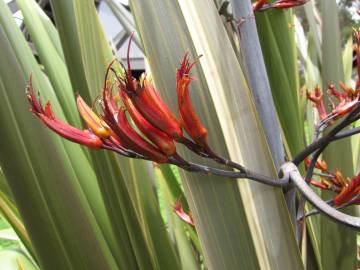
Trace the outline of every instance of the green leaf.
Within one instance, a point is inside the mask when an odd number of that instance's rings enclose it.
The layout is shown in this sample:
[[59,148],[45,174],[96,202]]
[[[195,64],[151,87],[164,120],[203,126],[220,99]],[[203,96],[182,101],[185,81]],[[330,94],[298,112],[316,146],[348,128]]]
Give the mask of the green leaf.
[[349,85],[352,85],[353,83],[352,78],[351,80],[353,68],[353,46],[352,37],[350,37],[345,45],[345,47],[343,51],[342,52],[342,61],[344,68],[344,82]]
[[69,123],[76,125],[80,124],[79,116],[76,109],[76,106],[73,92],[69,78],[67,69],[57,48],[43,23],[43,21],[39,15],[37,4],[34,0],[25,1],[23,0],[17,0],[17,4],[23,15],[25,23],[39,55],[41,63],[44,65],[46,73],[54,89],[55,93],[59,100],[62,108]]
[[180,263],[171,242],[161,215],[158,202],[156,197],[154,183],[155,185],[154,173],[152,165],[150,162],[146,162],[135,160],[124,160],[121,164],[128,164],[123,169],[124,178],[127,179],[128,185],[131,185],[135,195],[133,198],[137,207],[138,215],[141,225],[143,231],[155,259],[156,257],[156,264],[162,269],[180,269]]
[[[49,82],[42,73],[18,27],[14,22],[10,12],[4,3],[0,1],[0,46],[4,54],[0,67],[0,90],[2,103],[0,120],[3,127],[2,142],[2,149],[0,159],[3,170],[25,223],[41,266],[53,269],[64,269],[93,266],[113,268],[115,263],[91,210],[79,182],[79,176],[74,169],[80,164],[74,159],[71,164],[67,151],[72,150],[75,158],[83,156],[83,150],[71,143],[65,143],[57,137],[49,135],[48,131],[28,112],[28,105],[24,92],[27,82],[28,75],[32,71],[35,88],[41,92],[41,96],[52,100],[55,113],[64,117]],[[72,239],[75,234],[77,238],[76,245]],[[89,174],[84,170],[84,176]]]
[[36,259],[36,256],[33,249],[30,238],[26,230],[18,212],[16,207],[12,201],[1,191],[0,192],[0,210],[2,214],[6,219],[12,227],[25,246],[29,253]]
[[[170,186],[179,185],[175,182],[170,183],[169,179],[174,180],[172,176],[168,174],[172,172],[169,165],[161,165],[161,168],[155,168],[155,172],[158,186],[159,190],[163,196],[163,207],[166,213],[167,219],[168,220],[167,225],[172,235],[173,242],[176,243],[177,249],[181,263],[182,269],[199,269],[200,265],[196,261],[194,257],[194,253],[196,252],[192,246],[189,237],[187,236],[187,232],[186,227],[190,227],[185,223],[174,213],[173,208],[177,200],[182,198],[175,196],[173,192],[175,188]],[[183,202],[185,199],[183,197]],[[183,209],[184,206],[182,202]],[[188,228],[191,230],[193,228]]]

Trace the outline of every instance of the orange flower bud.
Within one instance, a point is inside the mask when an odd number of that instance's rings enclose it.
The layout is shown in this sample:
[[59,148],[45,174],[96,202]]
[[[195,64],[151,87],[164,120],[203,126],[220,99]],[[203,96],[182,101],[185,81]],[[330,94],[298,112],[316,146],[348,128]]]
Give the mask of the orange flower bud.
[[111,132],[110,131],[109,127],[97,116],[85,102],[81,97],[79,94],[77,97],[77,104],[78,110],[83,119],[87,125],[93,132],[95,134],[101,138],[105,138],[109,137]]
[[202,124],[199,118],[194,109],[190,98],[189,91],[189,85],[193,78],[189,76],[189,72],[196,62],[196,60],[190,64],[188,58],[188,54],[185,54],[180,66],[177,71],[176,76],[177,83],[177,87],[178,105],[181,118],[181,123],[184,128],[194,141],[200,145],[207,145],[207,130]]
[[[318,159],[315,164],[315,168],[316,168],[324,172],[326,172],[328,169],[328,167],[325,161],[324,160],[320,160]],[[306,157],[304,161],[305,163],[306,168],[309,167],[311,161],[309,157]]]
[[322,171],[324,171],[324,172],[328,170],[328,168],[327,163],[323,160],[318,160],[316,163],[315,167]]
[[334,179],[338,185],[342,186],[343,187],[347,185],[347,184],[341,172],[336,168],[335,171],[335,179]]

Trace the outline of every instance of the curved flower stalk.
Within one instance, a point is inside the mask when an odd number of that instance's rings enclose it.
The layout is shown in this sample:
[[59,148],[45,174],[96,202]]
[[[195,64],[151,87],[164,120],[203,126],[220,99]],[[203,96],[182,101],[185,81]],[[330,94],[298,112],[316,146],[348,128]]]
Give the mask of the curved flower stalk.
[[[172,113],[156,90],[150,79],[144,74],[139,81],[132,77],[131,67],[128,53],[127,68],[123,76],[119,76],[112,67],[114,61],[108,66],[105,77],[101,102],[102,110],[100,114],[95,113],[84,101],[81,97],[77,95],[77,103],[78,109],[88,129],[83,130],[73,127],[63,122],[54,115],[48,101],[43,109],[40,99],[36,100],[30,79],[28,90],[28,99],[31,105],[31,111],[47,126],[62,137],[77,143],[93,148],[110,150],[127,157],[149,160],[159,163],[168,163],[176,165],[188,171],[223,176],[234,179],[245,178],[269,185],[287,189],[294,186],[318,209],[338,222],[360,230],[360,219],[350,218],[351,222],[339,218],[338,211],[313,194],[309,189],[308,184],[312,184],[320,188],[331,189],[337,194],[331,203],[340,206],[359,203],[359,199],[355,199],[359,194],[360,174],[349,181],[341,178],[339,172],[328,173],[326,162],[316,160],[320,154],[330,142],[360,133],[360,128],[341,131],[360,117],[359,91],[342,86],[343,92],[337,91],[333,86],[329,86],[329,91],[338,101],[329,114],[323,105],[321,89],[317,87],[314,92],[308,92],[308,98],[315,103],[321,117],[321,124],[324,129],[331,126],[334,119],[343,118],[327,135],[316,140],[295,157],[291,166],[292,170],[305,159],[308,167],[308,175],[300,181],[298,177],[292,178],[290,174],[280,179],[275,179],[250,171],[241,165],[216,154],[207,143],[208,132],[202,123],[193,106],[190,98],[189,87],[194,78],[189,75],[199,58],[190,63],[187,52],[183,58],[176,72],[176,87],[178,102],[179,119]],[[180,143],[186,146],[191,151],[203,157],[212,159],[228,169],[223,169],[211,167],[184,160],[176,151],[176,143]],[[182,219],[191,225],[192,221],[182,210],[181,205],[175,205],[174,210]],[[319,170],[324,179],[321,183],[312,179],[314,167]],[[110,70],[115,74],[116,81],[109,80]],[[114,88],[117,93],[121,100],[115,99],[113,94]],[[184,129],[190,138],[185,136]]]

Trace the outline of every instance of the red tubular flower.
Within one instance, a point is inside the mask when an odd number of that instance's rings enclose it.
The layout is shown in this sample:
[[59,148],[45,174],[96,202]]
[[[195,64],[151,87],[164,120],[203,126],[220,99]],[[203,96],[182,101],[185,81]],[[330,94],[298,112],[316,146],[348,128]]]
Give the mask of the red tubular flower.
[[271,3],[271,7],[278,9],[284,9],[291,8],[297,6],[303,5],[309,1],[310,0],[281,0],[277,1],[272,4]]
[[189,76],[189,72],[196,62],[197,60],[190,64],[188,58],[188,54],[186,53],[176,73],[176,78],[177,82],[176,86],[178,99],[178,105],[181,118],[181,123],[187,132],[196,143],[203,146],[207,145],[207,130],[202,124],[199,118],[194,109],[190,99],[189,90],[189,85],[193,78]]
[[125,108],[121,108],[118,113],[118,122],[122,133],[118,134],[121,138],[123,140],[127,143],[131,150],[149,157],[154,161],[160,163],[164,163],[168,161],[168,157],[146,141],[132,128],[127,119],[125,113]]
[[[124,108],[120,108],[117,114],[117,120],[114,115],[114,111],[110,109],[108,99],[109,95],[108,90],[105,82],[103,93],[103,98],[102,102],[103,112],[104,113],[103,118],[104,120],[118,137],[120,138],[121,142],[125,148],[147,157],[156,162],[160,163],[164,163],[168,161],[168,157],[152,145],[143,139],[131,126],[128,121],[126,117]],[[109,71],[109,67],[107,72]]]
[[176,148],[173,139],[168,135],[155,127],[143,117],[133,104],[131,100],[124,91],[121,91],[121,96],[124,103],[131,117],[135,124],[144,135],[152,142],[164,153],[169,156],[173,156],[176,152]]
[[326,118],[327,118],[327,114],[323,100],[323,94],[319,86],[316,86],[314,90],[314,91],[309,92],[309,91],[306,92],[307,96],[308,99],[312,101],[315,105],[319,115],[320,119],[322,120]]
[[176,201],[176,202],[173,209],[174,213],[182,220],[188,224],[194,226],[195,226],[191,216],[186,213],[185,212],[183,209],[181,204],[180,201]]
[[30,77],[29,87],[28,85],[27,94],[28,100],[31,106],[31,111],[48,127],[56,133],[61,136],[69,140],[79,144],[85,145],[92,148],[100,148],[103,146],[103,142],[99,137],[87,130],[80,130],[65,123],[56,117],[52,111],[50,102],[46,102],[45,108],[42,108],[41,101],[36,99],[32,87],[32,82]]
[[347,186],[343,188],[339,194],[335,197],[334,201],[335,205],[340,205],[345,203],[351,200],[354,196],[358,194],[360,190],[360,173],[352,179]]
[[120,91],[125,91],[138,111],[140,112],[142,116],[154,126],[170,136],[175,140],[180,140],[183,136],[180,124],[177,118],[176,118],[162,99],[151,82],[150,82],[145,75],[140,83],[135,80],[132,76],[130,65],[129,55],[131,40],[130,38],[127,57],[128,67],[126,71],[126,75],[124,79],[119,79],[119,85]]

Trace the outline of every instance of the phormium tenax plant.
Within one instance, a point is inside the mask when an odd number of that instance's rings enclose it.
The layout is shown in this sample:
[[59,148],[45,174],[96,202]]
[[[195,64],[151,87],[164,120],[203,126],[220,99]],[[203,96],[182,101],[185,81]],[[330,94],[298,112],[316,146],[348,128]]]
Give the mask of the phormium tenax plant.
[[[85,131],[69,125],[54,115],[49,101],[43,106],[40,99],[35,96],[30,77],[27,93],[32,112],[49,128],[66,139],[92,148],[110,150],[126,157],[148,160],[158,163],[169,163],[191,172],[224,176],[230,179],[246,178],[268,185],[285,189],[295,187],[316,209],[304,214],[298,215],[298,220],[302,221],[308,216],[319,213],[323,213],[338,222],[359,230],[360,226],[360,219],[341,212],[337,209],[360,203],[360,173],[350,178],[344,178],[340,171],[329,172],[325,161],[318,159],[320,155],[331,142],[360,133],[360,127],[343,130],[360,118],[360,107],[359,103],[360,91],[360,32],[355,30],[358,78],[354,89],[340,82],[341,90],[336,89],[334,85],[329,85],[327,90],[332,98],[330,111],[326,109],[323,99],[323,93],[318,85],[314,90],[306,92],[307,98],[314,103],[320,120],[315,129],[315,140],[289,162],[281,167],[278,179],[259,174],[214,152],[208,142],[208,133],[196,112],[190,99],[189,91],[193,78],[189,74],[200,58],[190,63],[188,52],[184,55],[176,72],[176,89],[179,118],[175,116],[158,93],[150,77],[144,74],[137,81],[132,74],[129,56],[131,38],[129,42],[126,70],[120,75],[113,67],[114,61],[107,67],[101,99],[101,111],[98,115],[87,105],[81,97],[77,95],[77,108],[87,127]],[[217,168],[195,163],[184,159],[177,153],[176,144],[182,144],[199,156],[213,160],[223,167]],[[281,0],[270,3],[259,0],[253,6],[254,11],[260,11],[272,8],[287,8],[303,4],[308,1],[289,1]],[[309,185],[333,191],[335,196],[332,200],[325,202],[311,189]],[[192,217],[184,212],[179,202],[174,207],[175,213],[184,221],[193,225]],[[301,176],[297,168],[304,160],[307,168],[306,177]],[[313,179],[313,174],[321,176],[321,182]]]

